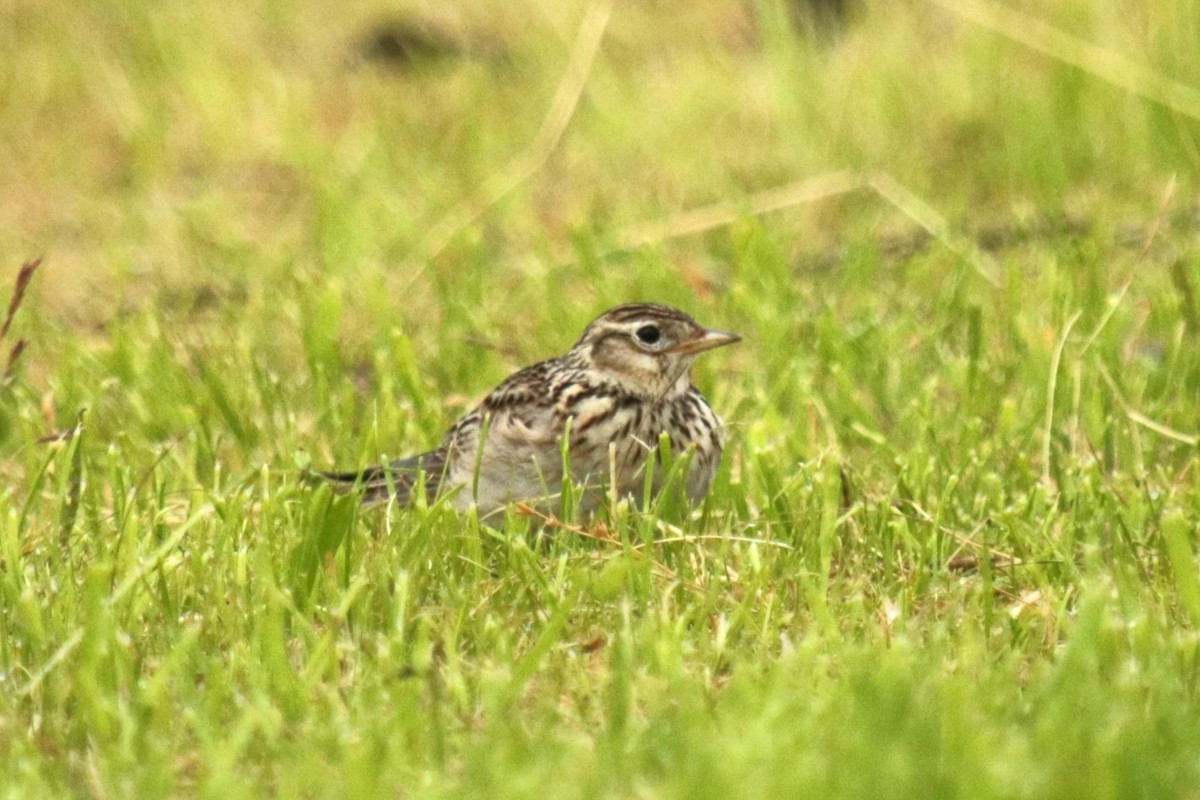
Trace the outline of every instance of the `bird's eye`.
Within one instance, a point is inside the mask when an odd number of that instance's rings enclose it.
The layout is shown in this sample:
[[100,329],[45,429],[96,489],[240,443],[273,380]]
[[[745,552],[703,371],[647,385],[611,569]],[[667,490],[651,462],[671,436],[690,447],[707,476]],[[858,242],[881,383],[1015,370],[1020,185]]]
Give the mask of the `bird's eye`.
[[660,340],[661,334],[659,328],[654,325],[646,325],[641,327],[636,331],[636,335],[640,341],[646,344],[652,345],[656,343]]

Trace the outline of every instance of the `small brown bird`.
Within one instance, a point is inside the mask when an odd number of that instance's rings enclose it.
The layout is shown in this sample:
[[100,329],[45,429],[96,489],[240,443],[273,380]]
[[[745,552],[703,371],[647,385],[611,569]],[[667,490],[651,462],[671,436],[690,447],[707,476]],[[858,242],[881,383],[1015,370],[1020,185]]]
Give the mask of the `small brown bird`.
[[[717,470],[724,443],[722,422],[690,380],[691,367],[699,353],[740,341],[739,335],[704,328],[684,312],[664,305],[641,303],[613,307],[590,324],[567,354],[529,366],[510,376],[451,428],[438,449],[359,472],[321,474],[341,487],[363,487],[365,503],[393,499],[408,505],[422,475],[428,501],[455,491],[451,504],[461,511],[474,505],[485,515],[513,501],[531,501],[557,496],[567,466],[572,482],[585,487],[578,506],[593,511],[613,488],[618,496],[642,497],[647,462],[658,450],[661,435],[668,437],[672,454],[690,453],[691,461],[684,488],[692,503],[703,499]],[[656,473],[653,490],[660,491],[663,475]]]

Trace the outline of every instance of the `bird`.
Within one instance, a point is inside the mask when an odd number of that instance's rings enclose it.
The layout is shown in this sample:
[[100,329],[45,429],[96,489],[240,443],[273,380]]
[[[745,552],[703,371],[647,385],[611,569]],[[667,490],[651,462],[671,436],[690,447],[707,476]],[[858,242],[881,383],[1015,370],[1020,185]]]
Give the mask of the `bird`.
[[[611,308],[592,321],[567,353],[523,368],[502,382],[451,427],[439,446],[431,451],[357,471],[319,473],[341,491],[361,490],[366,505],[393,501],[402,506],[412,504],[422,492],[428,504],[444,496],[458,512],[474,507],[482,517],[516,502],[537,503],[559,498],[564,476],[583,489],[575,505],[583,512],[595,512],[608,498],[631,497],[635,502],[645,497],[647,463],[661,460],[660,441],[669,444],[671,456],[688,455],[688,470],[682,486],[689,501],[696,505],[706,496],[718,467],[725,442],[724,424],[691,380],[692,366],[701,353],[741,341],[737,334],[704,327],[678,308],[654,303],[630,303]],[[650,486],[653,495],[664,489],[663,469],[657,469]]]

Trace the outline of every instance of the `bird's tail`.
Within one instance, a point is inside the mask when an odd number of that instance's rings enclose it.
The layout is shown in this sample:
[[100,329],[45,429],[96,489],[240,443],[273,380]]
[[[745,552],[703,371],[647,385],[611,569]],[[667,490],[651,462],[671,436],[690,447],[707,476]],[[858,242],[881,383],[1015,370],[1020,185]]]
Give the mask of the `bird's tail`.
[[360,471],[342,472],[317,471],[316,474],[333,485],[335,489],[343,492],[361,490],[363,503],[369,505],[387,501],[392,498],[400,505],[409,505],[414,499],[414,494],[423,476],[426,501],[432,503],[437,495],[447,462],[443,450],[436,450],[381,465],[370,466]]

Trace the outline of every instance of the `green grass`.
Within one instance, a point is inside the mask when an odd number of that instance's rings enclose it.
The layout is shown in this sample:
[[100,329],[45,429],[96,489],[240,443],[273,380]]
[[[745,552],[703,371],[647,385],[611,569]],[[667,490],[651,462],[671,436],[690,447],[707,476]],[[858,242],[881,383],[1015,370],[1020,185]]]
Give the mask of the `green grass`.
[[[28,342],[0,396],[0,786],[3,796],[402,797],[1195,797],[1200,791],[1200,576],[1195,555],[1200,517],[1200,262],[1195,247],[1200,125],[1189,104],[1200,83],[1200,10],[1187,0],[1135,7],[1113,1],[1009,6],[1027,30],[1058,30],[1035,51],[994,7],[869,3],[846,33],[814,45],[794,36],[776,4],[617,4],[584,83],[568,76],[584,5],[467,3],[442,13],[478,42],[502,43],[505,54],[399,72],[346,66],[347,47],[392,6],[361,0],[347,5],[15,2],[0,12],[0,38],[14,68],[0,73],[0,249],[5,287],[25,259],[46,255],[0,352]],[[724,468],[701,511],[612,509],[599,528],[511,514],[488,525],[438,506],[385,515],[302,481],[302,466],[352,466],[429,447],[470,403],[516,367],[564,350],[604,307],[643,298],[677,304],[746,341],[702,360],[696,378],[732,429]],[[761,214],[762,191],[844,171],[859,189]],[[530,150],[562,81],[582,90],[560,139]],[[729,211],[678,237],[683,212],[716,204]]]

